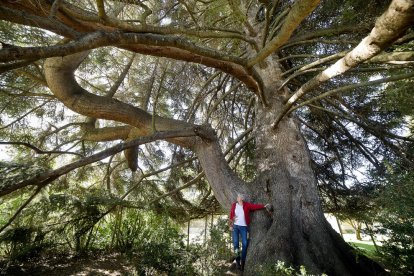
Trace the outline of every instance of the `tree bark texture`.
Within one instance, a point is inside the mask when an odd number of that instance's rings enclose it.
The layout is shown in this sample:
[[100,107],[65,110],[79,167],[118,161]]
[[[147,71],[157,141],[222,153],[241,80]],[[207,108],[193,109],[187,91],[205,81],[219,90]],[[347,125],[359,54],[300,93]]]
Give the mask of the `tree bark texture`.
[[262,202],[271,202],[275,207],[274,213],[269,217],[262,213],[253,217],[251,228],[251,238],[247,264],[247,274],[254,274],[256,264],[274,263],[274,260],[282,260],[290,264],[303,265],[313,273],[326,273],[330,275],[369,275],[378,273],[381,269],[370,271],[367,267],[365,262],[358,263],[350,248],[331,227],[324,217],[319,198],[314,174],[311,167],[311,162],[307,147],[294,118],[285,118],[275,131],[270,129],[271,124],[281,107],[280,103],[277,99],[278,95],[274,95],[278,85],[270,84],[265,90],[267,98],[272,105],[267,108],[257,107],[256,136],[258,176],[257,180],[249,185],[254,200]]

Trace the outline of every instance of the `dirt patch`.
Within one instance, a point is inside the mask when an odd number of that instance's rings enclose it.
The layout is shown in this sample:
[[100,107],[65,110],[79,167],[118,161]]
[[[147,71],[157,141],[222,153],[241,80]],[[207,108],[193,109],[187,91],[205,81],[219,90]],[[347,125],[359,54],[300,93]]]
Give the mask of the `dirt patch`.
[[0,261],[0,275],[47,275],[45,276],[65,275],[136,275],[135,267],[136,261],[134,256],[128,256],[118,253],[98,253],[100,254],[95,253],[84,256],[72,256],[68,255],[50,256],[33,259],[22,262],[9,262],[5,260]]

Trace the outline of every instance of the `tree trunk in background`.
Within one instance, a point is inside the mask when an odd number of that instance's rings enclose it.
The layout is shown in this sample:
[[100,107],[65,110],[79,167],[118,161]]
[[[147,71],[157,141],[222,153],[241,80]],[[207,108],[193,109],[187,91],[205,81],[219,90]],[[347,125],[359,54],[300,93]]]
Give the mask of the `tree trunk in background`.
[[356,234],[356,239],[361,241],[362,240],[361,233],[361,223],[358,223],[357,221]]

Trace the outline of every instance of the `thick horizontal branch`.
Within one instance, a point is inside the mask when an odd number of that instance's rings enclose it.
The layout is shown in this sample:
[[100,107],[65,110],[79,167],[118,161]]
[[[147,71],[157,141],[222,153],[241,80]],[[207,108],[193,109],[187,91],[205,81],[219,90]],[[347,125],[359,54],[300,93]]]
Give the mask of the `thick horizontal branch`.
[[260,90],[258,82],[254,78],[244,67],[244,60],[240,58],[222,54],[212,49],[200,47],[193,43],[179,37],[154,34],[113,32],[95,31],[65,44],[46,47],[21,47],[13,46],[6,48],[0,50],[0,62],[6,62],[30,59],[30,60],[60,56],[64,56],[84,51],[106,46],[115,46],[143,54],[166,57],[174,59],[198,63],[219,69],[234,76],[240,80],[256,93]]
[[113,127],[95,128],[92,126],[87,125],[83,127],[84,135],[81,137],[85,140],[92,141],[100,141],[98,142],[106,141],[110,141],[122,139],[122,140],[126,140],[131,132],[133,128],[132,126],[121,126]]
[[165,47],[172,47],[189,51],[196,54],[241,65],[243,64],[243,60],[239,58],[226,55],[222,55],[211,49],[199,47],[193,43],[179,37],[147,33],[127,33],[119,31],[114,32],[96,31],[85,35],[68,43],[45,47],[19,47],[10,45],[9,47],[0,50],[0,62],[7,62],[19,60],[31,59],[38,58],[36,59],[58,56],[63,56],[83,51],[105,46],[119,46],[129,44],[141,44],[150,46]]

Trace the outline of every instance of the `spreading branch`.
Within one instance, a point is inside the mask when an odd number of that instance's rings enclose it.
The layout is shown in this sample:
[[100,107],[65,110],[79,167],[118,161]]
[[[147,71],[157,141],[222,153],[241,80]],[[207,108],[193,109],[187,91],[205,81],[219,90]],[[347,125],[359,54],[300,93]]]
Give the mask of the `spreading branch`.
[[287,115],[297,109],[310,104],[316,101],[330,96],[333,95],[345,92],[354,90],[354,89],[367,86],[371,86],[379,84],[393,82],[405,79],[409,79],[414,77],[414,72],[403,74],[402,74],[376,80],[343,86],[339,88],[328,91],[315,97],[313,97],[291,108],[287,113]]
[[29,148],[33,150],[38,154],[67,154],[76,155],[82,157],[83,157],[83,155],[75,152],[61,151],[48,151],[42,150],[35,146],[29,143],[23,142],[8,142],[0,141],[0,145],[21,145]]
[[267,57],[276,51],[277,49],[288,41],[294,31],[304,18],[308,16],[316,7],[319,3],[320,0],[298,0],[293,4],[292,8],[289,13],[285,19],[283,24],[278,34],[254,57],[247,63],[247,67],[250,68],[256,64],[262,61]]
[[295,103],[299,99],[307,93],[317,87],[322,83],[328,81],[334,77],[342,74],[350,69],[355,67],[378,54],[401,36],[411,25],[414,20],[414,2],[409,0],[394,0],[386,11],[381,17],[377,19],[376,23],[370,34],[366,37],[350,52],[342,58],[306,83],[290,97],[272,125],[272,128],[275,129],[281,120]]
[[163,132],[157,132],[152,135],[135,139],[131,141],[119,144],[97,153],[51,171],[44,172],[24,181],[10,185],[0,187],[0,197],[27,186],[37,186],[41,187],[45,186],[61,176],[66,174],[78,168],[94,163],[124,150],[128,148],[137,146],[157,140],[178,137],[185,137],[196,136],[195,129],[187,129]]

